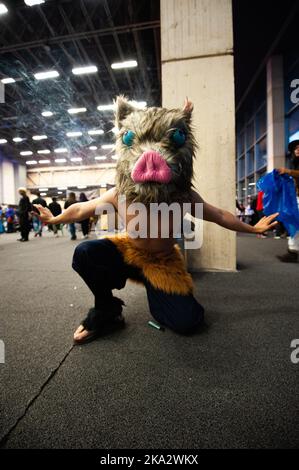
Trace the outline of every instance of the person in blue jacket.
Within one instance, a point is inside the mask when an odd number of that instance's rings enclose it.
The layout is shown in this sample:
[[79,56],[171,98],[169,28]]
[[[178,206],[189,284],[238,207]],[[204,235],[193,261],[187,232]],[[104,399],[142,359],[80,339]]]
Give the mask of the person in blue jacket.
[[[296,185],[297,197],[298,209],[299,207],[299,140],[295,140],[290,142],[288,146],[288,150],[290,151],[292,157],[291,164],[291,169],[283,168],[278,168],[278,172],[281,174],[287,174],[293,177]],[[281,256],[277,256],[280,261],[285,262],[298,262],[299,246],[299,230],[294,236],[289,238],[288,243],[288,252]]]

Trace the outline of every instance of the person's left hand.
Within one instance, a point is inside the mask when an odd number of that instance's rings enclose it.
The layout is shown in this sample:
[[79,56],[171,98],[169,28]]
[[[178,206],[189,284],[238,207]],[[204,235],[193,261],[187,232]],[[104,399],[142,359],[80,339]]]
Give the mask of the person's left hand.
[[278,168],[277,170],[281,176],[282,175],[285,174],[289,174],[290,170],[286,168]]
[[278,223],[278,221],[271,222],[279,215],[279,213],[275,213],[268,216],[266,216],[262,217],[256,225],[254,225],[255,233],[263,233],[270,229],[275,227]]

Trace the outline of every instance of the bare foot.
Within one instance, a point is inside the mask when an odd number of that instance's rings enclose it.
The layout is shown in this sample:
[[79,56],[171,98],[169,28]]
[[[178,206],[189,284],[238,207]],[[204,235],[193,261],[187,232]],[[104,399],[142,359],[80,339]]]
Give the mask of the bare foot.
[[85,341],[94,335],[94,333],[93,331],[89,331],[84,328],[83,325],[80,325],[77,329],[74,334],[74,340],[76,343],[80,343],[87,342]]

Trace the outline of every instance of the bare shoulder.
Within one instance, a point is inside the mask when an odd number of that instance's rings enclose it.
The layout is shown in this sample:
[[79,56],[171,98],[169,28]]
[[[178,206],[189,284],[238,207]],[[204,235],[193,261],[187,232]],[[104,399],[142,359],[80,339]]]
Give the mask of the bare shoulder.
[[191,202],[192,204],[197,203],[204,203],[204,201],[202,197],[201,197],[199,193],[193,190],[191,192]]

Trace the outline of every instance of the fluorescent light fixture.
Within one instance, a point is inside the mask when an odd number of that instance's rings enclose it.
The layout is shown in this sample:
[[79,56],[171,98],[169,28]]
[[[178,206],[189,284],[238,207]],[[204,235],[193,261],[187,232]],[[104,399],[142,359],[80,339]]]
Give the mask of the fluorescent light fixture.
[[52,70],[52,71],[41,72],[34,74],[35,79],[40,80],[48,79],[53,78],[55,78],[59,76],[59,74],[56,70]]
[[70,114],[74,114],[83,113],[87,111],[88,110],[84,107],[80,108],[72,108],[68,109],[68,113]]
[[109,104],[105,105],[100,105],[96,108],[100,111],[108,111],[112,110],[112,111],[116,109],[115,106],[115,104]]
[[28,165],[32,165],[37,164],[37,161],[33,160],[29,160],[31,161],[26,161],[27,166]]
[[93,130],[89,130],[88,133],[90,135],[100,135],[104,134],[104,131],[101,129],[97,129]]
[[100,147],[103,149],[114,149],[115,147],[115,145],[113,144],[105,144]]
[[50,154],[50,150],[46,149],[42,150],[38,150],[37,153],[40,154]]
[[31,7],[32,6],[33,6],[45,3],[45,0],[24,0],[24,1],[26,5]]
[[39,188],[39,192],[47,192],[48,190],[48,188]]
[[49,117],[53,116],[53,112],[49,111],[44,111],[40,114],[43,114],[41,115],[45,117]]
[[61,159],[55,159],[55,162],[58,163],[65,163],[67,160],[63,158]]
[[5,14],[9,11],[8,10],[6,6],[2,3],[0,3],[0,15]]
[[70,131],[72,132],[68,132],[66,133],[67,137],[77,137],[82,136],[82,132],[78,131]]
[[15,79],[11,78],[7,77],[9,78],[5,78],[0,81],[4,84],[6,84],[15,83]]
[[72,163],[73,162],[77,162],[82,161],[82,158],[80,157],[73,157],[75,158],[71,158]]
[[33,154],[33,152],[31,151],[24,151],[20,152],[20,155],[23,156],[28,156]]
[[58,191],[57,194],[63,194],[63,192],[62,191]]
[[114,160],[118,160],[120,158],[118,156],[114,155],[113,155],[110,157]]
[[89,66],[73,68],[72,71],[73,74],[76,75],[87,74],[91,73],[95,73],[99,70],[98,69],[97,67],[93,65],[89,65]]
[[21,142],[25,140],[25,138],[16,137],[12,139],[14,140],[13,141],[17,143]]
[[47,139],[48,137],[45,135],[36,135],[31,138],[36,141],[43,140]]
[[0,139],[0,144],[6,144],[8,141],[5,139]]
[[90,146],[89,149],[93,151],[97,150],[97,146]]
[[249,186],[255,186],[257,184],[255,183],[249,183]]
[[147,106],[147,102],[145,101],[131,101],[130,103],[134,106],[138,108],[141,108],[142,109],[146,107]]
[[78,189],[85,189],[88,187],[86,186],[77,186]]
[[108,158],[105,156],[95,156],[95,160],[105,160]]
[[61,190],[63,191],[69,189],[66,187],[59,187],[56,189]]
[[47,196],[47,193],[40,193],[41,196]]
[[39,164],[46,164],[50,163],[50,160],[41,160],[40,159]]
[[53,152],[58,153],[68,153],[68,149],[66,148],[58,148],[53,150],[55,151]]
[[118,63],[115,63],[111,64],[111,68],[114,69],[119,69],[128,68],[137,67],[138,64],[136,60],[131,60],[122,62]]

